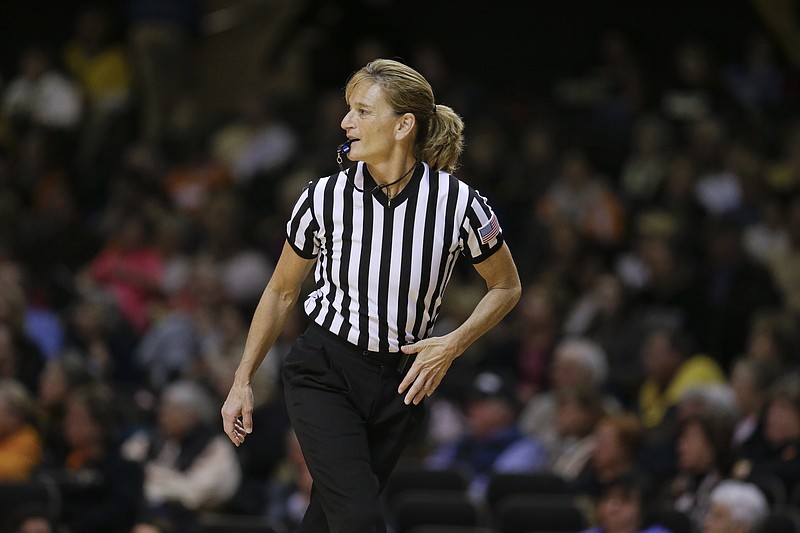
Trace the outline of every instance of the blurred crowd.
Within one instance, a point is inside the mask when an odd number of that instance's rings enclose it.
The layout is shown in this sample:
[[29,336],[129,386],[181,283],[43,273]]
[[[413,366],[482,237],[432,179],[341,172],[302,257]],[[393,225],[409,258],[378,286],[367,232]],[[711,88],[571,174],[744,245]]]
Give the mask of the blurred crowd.
[[[429,404],[428,423],[406,453],[436,469],[458,465],[470,472],[472,494],[482,499],[491,473],[551,471],[567,480],[574,491],[601,503],[621,475],[641,478],[648,498],[660,497],[691,517],[697,531],[715,531],[714,490],[742,481],[757,486],[769,503],[800,500],[800,65],[786,41],[767,24],[742,37],[739,55],[720,58],[713,41],[693,37],[673,44],[668,64],[657,64],[621,30],[595,34],[597,56],[581,71],[547,81],[547,89],[522,95],[453,69],[446,46],[419,41],[403,57],[430,80],[438,97],[466,118],[466,148],[457,175],[491,199],[524,283],[523,299],[509,317],[458,360]],[[267,516],[294,530],[306,504],[311,482],[284,411],[279,372],[281,359],[306,322],[298,308],[257,376],[255,431],[238,449],[222,433],[218,413],[245,341],[250,317],[281,249],[288,212],[307,180],[335,172],[334,149],[341,141],[345,76],[372,58],[398,55],[393,42],[365,36],[352,47],[335,82],[325,83],[299,68],[325,64],[325,43],[313,26],[300,30],[270,87],[243,98],[233,110],[200,120],[192,65],[201,36],[197,3],[132,1],[122,23],[101,4],[78,11],[69,40],[20,48],[16,73],[0,83],[0,481],[24,481],[45,474],[56,482],[62,502],[58,517],[32,505],[1,513],[0,532],[190,532],[204,512]],[[483,292],[465,261],[459,265],[437,324],[439,334],[459,323]]]

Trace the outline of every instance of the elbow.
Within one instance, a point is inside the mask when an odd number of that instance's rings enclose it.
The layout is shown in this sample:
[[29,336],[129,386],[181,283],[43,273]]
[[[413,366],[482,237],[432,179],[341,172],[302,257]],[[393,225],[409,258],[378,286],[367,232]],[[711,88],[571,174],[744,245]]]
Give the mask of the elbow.
[[520,282],[519,278],[517,278],[515,283],[509,288],[510,307],[514,308],[521,298],[522,294],[522,286]]

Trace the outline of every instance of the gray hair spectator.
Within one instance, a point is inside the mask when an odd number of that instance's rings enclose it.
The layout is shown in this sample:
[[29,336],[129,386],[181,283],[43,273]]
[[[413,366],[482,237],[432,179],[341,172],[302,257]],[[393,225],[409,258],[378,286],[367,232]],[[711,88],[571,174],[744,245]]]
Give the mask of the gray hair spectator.
[[766,498],[756,485],[744,481],[732,480],[724,480],[712,492],[710,497],[711,505],[703,525],[702,533],[755,533],[760,523],[765,519],[769,512],[769,506]]
[[[538,437],[550,446],[558,439],[555,433],[555,416],[558,392],[574,387],[591,387],[601,391],[608,374],[608,364],[605,351],[597,342],[581,337],[565,339],[556,346],[550,368],[551,385],[549,390],[535,396],[524,406],[520,416],[520,427],[526,433]],[[619,410],[619,402],[607,394],[603,399],[603,406],[606,412],[614,412]]]

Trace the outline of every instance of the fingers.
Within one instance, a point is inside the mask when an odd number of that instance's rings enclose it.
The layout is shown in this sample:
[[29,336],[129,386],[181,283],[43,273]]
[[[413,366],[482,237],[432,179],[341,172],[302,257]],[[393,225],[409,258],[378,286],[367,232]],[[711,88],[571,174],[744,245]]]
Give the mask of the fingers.
[[244,426],[241,421],[242,420],[237,419],[234,425],[233,430],[229,437],[234,443],[237,447],[243,443],[248,432],[246,431]]
[[427,396],[431,396],[435,391],[440,381],[433,378],[425,378],[419,373],[407,393],[404,399],[404,403],[407,405],[412,404],[417,405]]

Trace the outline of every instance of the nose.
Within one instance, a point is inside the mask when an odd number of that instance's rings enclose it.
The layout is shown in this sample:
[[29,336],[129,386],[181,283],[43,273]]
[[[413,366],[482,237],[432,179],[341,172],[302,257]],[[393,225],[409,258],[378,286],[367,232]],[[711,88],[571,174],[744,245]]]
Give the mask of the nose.
[[353,111],[351,110],[346,113],[341,122],[340,126],[346,131],[354,127],[352,116]]

